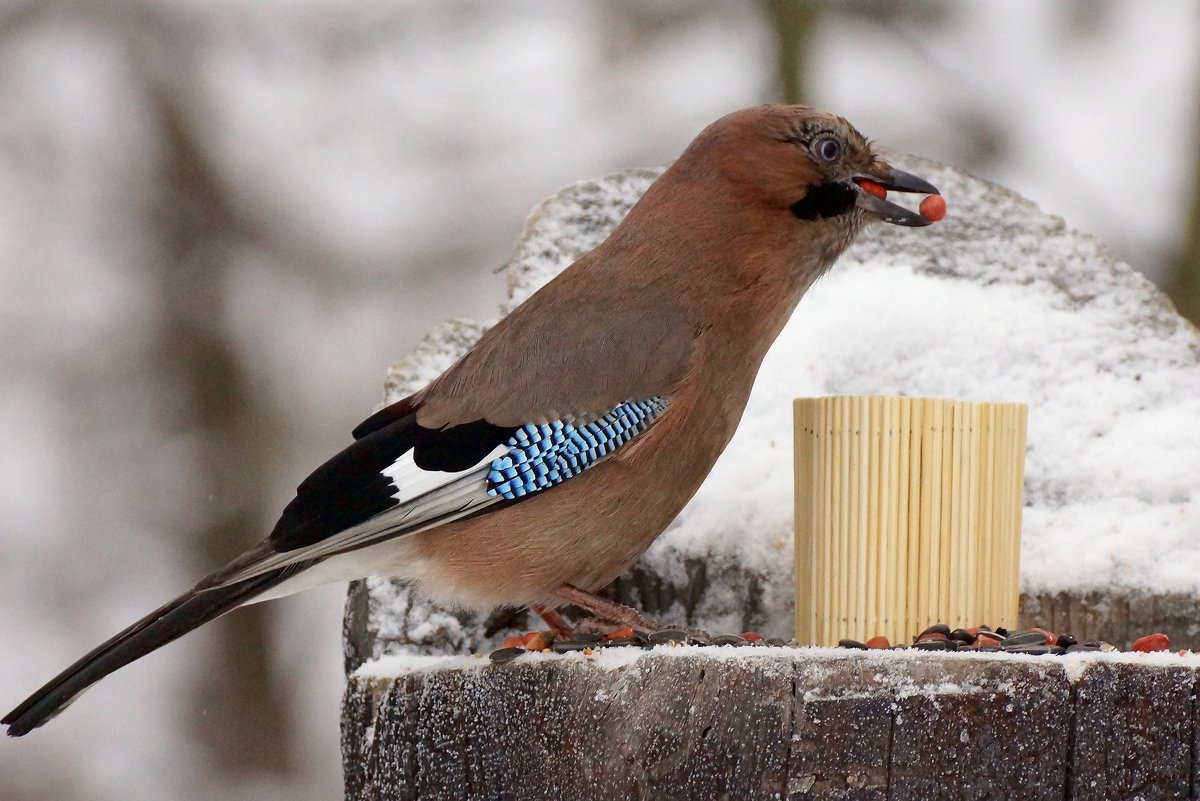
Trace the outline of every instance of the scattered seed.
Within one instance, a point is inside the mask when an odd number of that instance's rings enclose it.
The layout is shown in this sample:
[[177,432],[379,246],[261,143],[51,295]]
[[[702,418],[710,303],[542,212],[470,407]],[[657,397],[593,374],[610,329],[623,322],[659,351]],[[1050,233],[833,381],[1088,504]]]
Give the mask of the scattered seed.
[[527,653],[522,645],[517,647],[505,647],[491,652],[489,656],[492,663],[497,664],[502,664],[510,662]]
[[609,642],[610,640],[630,638],[634,637],[634,630],[630,627],[624,627],[603,635],[602,639]]
[[1041,633],[1044,639],[1047,644],[1055,644],[1058,637],[1056,633],[1050,631],[1044,628],[1038,627],[1032,627],[1029,631]]
[[[703,632],[673,627],[649,633],[626,626],[603,635],[580,631],[557,640],[549,630],[504,638],[501,647],[487,654],[492,663],[505,664],[528,652],[565,654],[579,652],[589,656],[602,647],[650,647],[667,644],[673,647],[684,645],[799,647],[797,642],[775,637],[765,638],[755,631],[710,636]],[[1002,627],[992,629],[984,625],[951,629],[946,624],[938,623],[930,626],[919,634],[909,648],[931,651],[950,651],[970,649],[980,652],[1002,652],[1032,655],[1057,655],[1066,653],[1111,652],[1120,650],[1110,643],[1094,640],[1082,643],[1072,634],[1057,634],[1042,627],[1010,632]],[[1139,652],[1170,651],[1169,638],[1165,633],[1157,632],[1137,638],[1130,649]],[[838,640],[838,647],[857,650],[892,648],[888,637],[874,636],[864,643],[850,638]],[[475,658],[483,658],[483,653],[475,652]]]
[[549,648],[553,642],[553,638],[548,632],[536,632],[533,636],[529,637],[525,640],[524,647],[527,651],[535,651],[540,652]]
[[1168,650],[1170,645],[1168,636],[1160,632],[1146,635],[1135,640],[1131,646],[1131,650],[1139,652],[1155,652]]
[[641,647],[642,643],[638,638],[630,636],[632,637],[622,637],[609,639],[602,643],[603,647],[617,647],[632,646]]
[[711,638],[711,645],[720,646],[726,645],[731,646],[744,646],[748,644],[746,640],[742,637],[737,635],[719,635]]
[[1040,631],[1023,632],[1015,633],[1005,638],[1001,642],[1001,646],[1007,650],[1012,648],[1036,645],[1046,645],[1046,636]]
[[669,629],[664,629],[654,632],[649,635],[650,642],[654,644],[664,644],[672,642],[685,642],[687,639],[687,634],[684,630],[671,628]]
[[931,640],[920,640],[911,647],[919,650],[940,651],[950,650],[949,640],[940,640],[935,639]]

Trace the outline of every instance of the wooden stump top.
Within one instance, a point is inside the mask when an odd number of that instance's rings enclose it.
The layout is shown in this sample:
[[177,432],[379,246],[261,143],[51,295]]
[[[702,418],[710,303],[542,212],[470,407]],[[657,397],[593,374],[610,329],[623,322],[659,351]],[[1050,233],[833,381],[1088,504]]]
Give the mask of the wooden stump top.
[[706,799],[1041,799],[1200,798],[1200,772],[1192,759],[1200,740],[1194,689],[1200,656],[1077,653],[1064,657],[852,651],[829,649],[660,647],[654,650],[615,649],[597,656],[528,655],[504,666],[469,657],[395,657],[370,663],[349,679],[344,706],[343,739],[347,800],[669,798]]

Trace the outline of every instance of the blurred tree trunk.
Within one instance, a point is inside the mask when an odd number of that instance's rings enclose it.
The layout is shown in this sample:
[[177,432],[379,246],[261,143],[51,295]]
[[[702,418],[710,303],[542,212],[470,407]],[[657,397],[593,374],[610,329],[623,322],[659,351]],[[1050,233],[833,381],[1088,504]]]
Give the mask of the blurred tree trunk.
[[[1181,249],[1175,265],[1174,273],[1168,283],[1168,291],[1178,310],[1195,324],[1200,325],[1200,102],[1198,102],[1192,140],[1195,151],[1191,160],[1193,171],[1190,188],[1189,213],[1184,222]],[[1197,81],[1197,94],[1200,95],[1200,81]]]
[[760,0],[776,39],[776,72],[779,89],[778,101],[786,103],[809,103],[807,96],[807,50],[817,13],[814,3],[809,0]]
[[[191,499],[198,515],[181,523],[181,535],[191,537],[197,552],[197,577],[227,562],[261,533],[269,465],[265,461],[274,434],[262,425],[273,418],[248,390],[243,360],[225,325],[225,277],[230,252],[239,235],[236,219],[200,148],[179,87],[160,76],[150,79],[153,107],[162,128],[162,196],[156,221],[164,257],[156,277],[163,313],[157,356],[160,374],[169,376],[176,426],[192,441],[198,481]],[[196,671],[194,733],[230,777],[285,773],[290,767],[292,724],[289,699],[275,680],[271,666],[271,626],[266,608],[256,605],[239,610],[211,625],[220,645]]]

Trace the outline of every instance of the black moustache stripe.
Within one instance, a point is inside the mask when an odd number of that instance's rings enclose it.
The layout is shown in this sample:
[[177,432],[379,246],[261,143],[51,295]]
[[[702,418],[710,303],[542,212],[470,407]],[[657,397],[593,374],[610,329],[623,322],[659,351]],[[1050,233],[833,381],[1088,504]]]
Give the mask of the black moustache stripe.
[[812,188],[799,200],[790,207],[791,213],[796,217],[803,220],[812,220],[839,216],[854,207],[856,200],[856,191],[842,182],[828,182]]

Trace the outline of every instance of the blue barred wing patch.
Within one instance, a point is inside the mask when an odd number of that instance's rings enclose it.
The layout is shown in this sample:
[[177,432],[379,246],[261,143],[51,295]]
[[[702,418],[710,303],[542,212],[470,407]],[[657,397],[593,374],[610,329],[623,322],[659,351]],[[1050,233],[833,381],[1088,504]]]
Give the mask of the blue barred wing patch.
[[506,442],[507,452],[492,460],[487,477],[487,494],[512,500],[563,482],[597,463],[644,430],[666,409],[668,402],[665,398],[654,397],[647,400],[624,402],[594,421],[577,426],[569,422],[555,421],[544,424],[526,424],[518,428]]

